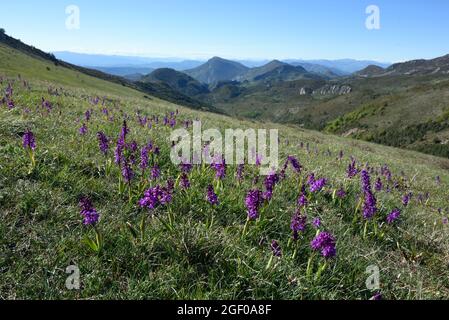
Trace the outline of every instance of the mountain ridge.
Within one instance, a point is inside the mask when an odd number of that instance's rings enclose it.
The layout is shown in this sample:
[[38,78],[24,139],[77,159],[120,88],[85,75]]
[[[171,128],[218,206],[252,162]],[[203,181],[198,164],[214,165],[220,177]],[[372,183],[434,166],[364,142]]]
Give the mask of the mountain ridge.
[[194,69],[185,70],[184,73],[201,82],[206,84],[211,85],[215,84],[221,81],[226,81],[234,79],[238,77],[247,72],[249,68],[240,63],[230,60],[225,59],[215,56],[207,61],[207,62]]
[[196,96],[201,94],[205,94],[209,93],[208,86],[199,82],[185,73],[177,71],[173,69],[167,68],[161,68],[153,71],[147,75],[143,76],[139,81],[144,83],[151,82],[159,82],[167,84],[172,88],[188,96]]
[[[136,73],[140,73],[138,69],[147,68],[157,69],[160,68],[171,68],[179,71],[183,71],[193,69],[207,62],[207,60],[201,59],[177,58],[164,57],[156,58],[136,56],[97,54],[76,53],[68,51],[56,51],[52,53],[58,58],[76,65],[79,65],[95,69],[100,69],[104,70],[112,67],[111,73],[117,75],[123,75],[123,73],[117,74],[113,73],[115,68],[122,68],[135,69],[129,74]],[[313,59],[309,60],[305,59],[289,59],[278,59],[282,62],[296,66],[300,65],[310,72],[329,77],[346,76],[363,69],[371,64],[379,65],[385,68],[392,64],[368,60],[344,59],[328,60],[330,59]],[[227,59],[228,60],[237,62],[249,68],[260,67],[272,61],[265,59],[261,60]]]

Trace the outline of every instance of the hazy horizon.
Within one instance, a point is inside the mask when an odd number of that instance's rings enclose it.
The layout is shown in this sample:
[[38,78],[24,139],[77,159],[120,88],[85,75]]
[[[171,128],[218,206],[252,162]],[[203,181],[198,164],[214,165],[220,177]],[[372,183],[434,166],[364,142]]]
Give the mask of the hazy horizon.
[[258,62],[278,60],[281,61],[295,60],[300,61],[342,61],[346,60],[363,61],[371,61],[381,63],[389,64],[406,61],[407,60],[399,61],[387,61],[368,59],[358,59],[350,57],[334,59],[332,58],[315,58],[307,59],[299,57],[290,57],[284,58],[270,57],[266,58],[242,57],[237,57],[218,55],[209,56],[194,58],[196,57],[170,56],[154,56],[142,54],[136,54],[118,53],[114,53],[106,54],[108,53],[85,52],[81,52],[65,50],[59,51],[49,51],[49,53],[58,54],[64,53],[82,55],[99,56],[114,57],[135,58],[150,59],[159,60],[165,62],[199,61],[205,62],[215,57],[217,57],[228,60]]

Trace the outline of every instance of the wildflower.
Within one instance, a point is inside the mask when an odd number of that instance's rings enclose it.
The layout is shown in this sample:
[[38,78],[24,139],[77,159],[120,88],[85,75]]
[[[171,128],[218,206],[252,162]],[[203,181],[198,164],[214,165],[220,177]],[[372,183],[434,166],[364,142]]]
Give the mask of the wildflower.
[[303,192],[299,197],[297,202],[300,207],[304,207],[307,206],[308,202],[306,195]]
[[27,130],[23,136],[23,146],[26,150],[27,148],[30,150],[34,151],[36,148],[36,144],[34,135],[28,128]]
[[348,178],[352,178],[357,175],[359,171],[356,167],[356,162],[354,158],[352,158],[351,162],[348,166],[347,171],[347,176]]
[[330,233],[326,232],[321,232],[312,240],[311,244],[311,248],[315,251],[320,251],[324,258],[331,258],[335,256],[336,254],[336,244],[335,239]]
[[279,177],[276,173],[272,173],[265,178],[264,183],[266,190],[266,192],[264,192],[264,199],[269,200],[271,200],[274,187],[279,181]]
[[146,145],[141,149],[140,163],[140,167],[142,171],[146,170],[148,166],[149,160],[149,154],[152,148],[151,143]]
[[375,185],[375,189],[378,193],[379,192],[382,190],[383,186],[382,182],[380,178],[377,178]]
[[306,186],[303,184],[301,188],[301,192],[299,197],[298,198],[297,203],[299,207],[303,207],[307,206],[308,202],[306,194]]
[[208,202],[212,205],[218,205],[219,203],[218,198],[216,194],[212,185],[209,185],[207,188],[207,198]]
[[288,160],[292,166],[295,172],[300,173],[302,169],[302,167],[297,159],[293,156],[288,156]]
[[401,213],[401,211],[399,209],[395,208],[387,217],[387,223],[390,224],[391,224],[398,219]]
[[445,225],[447,225],[449,221],[449,219],[446,217],[445,216],[442,220],[442,223]]
[[183,162],[180,164],[181,170],[184,173],[188,173],[192,170],[193,166],[193,165],[187,162]]
[[10,110],[14,108],[15,108],[15,104],[13,100],[12,99],[8,99],[7,102],[8,109],[10,109]]
[[346,197],[346,192],[343,188],[339,188],[341,189],[337,190],[336,195],[338,198],[342,199]]
[[310,191],[312,193],[321,191],[327,183],[327,179],[323,178],[316,180],[314,175],[312,174],[309,178],[308,183],[309,181]]
[[392,175],[390,170],[387,165],[383,165],[385,166],[382,166],[381,170],[381,174],[384,175],[387,180],[388,181],[390,182],[392,178]]
[[138,149],[138,145],[136,141],[132,141],[131,143],[127,145],[127,149],[132,153],[135,153]]
[[364,194],[364,198],[363,213],[365,219],[369,219],[372,218],[377,211],[377,202],[372,192],[369,173],[365,170],[362,170],[361,174],[362,184],[362,189]]
[[100,151],[106,156],[109,149],[109,140],[107,136],[102,132],[98,132],[97,135],[98,140],[99,144]]
[[122,175],[124,179],[125,183],[130,183],[134,176],[134,172],[130,164],[128,163],[124,163],[122,167]]
[[124,120],[123,123],[121,131],[119,136],[119,140],[120,140],[124,143],[126,141],[126,137],[129,132],[129,128],[128,128],[126,120]]
[[83,135],[87,134],[88,130],[88,129],[85,123],[83,123],[83,124],[79,130],[79,134],[82,135]]
[[83,218],[83,224],[86,225],[90,225],[94,226],[98,223],[99,217],[99,215],[95,208],[93,207],[92,203],[88,198],[84,197],[80,201],[79,205],[81,209],[80,213]]
[[245,199],[245,205],[247,209],[248,219],[251,220],[256,220],[259,216],[259,208],[261,204],[263,201],[262,193],[260,190],[254,189],[248,192]]
[[117,144],[114,153],[115,163],[119,165],[122,163],[123,159],[123,152],[125,147],[124,143],[120,138],[117,142]]
[[145,127],[147,123],[148,120],[146,116],[142,118],[139,114],[138,117],[138,121],[141,127]]
[[89,110],[88,109],[85,113],[85,119],[88,123],[90,121],[91,117],[91,111]]
[[191,185],[190,186],[190,182],[186,173],[183,173],[181,176],[180,184],[182,188],[186,190],[187,189],[189,189]]
[[167,184],[166,187],[162,188],[162,196],[160,202],[165,205],[166,204],[170,203],[172,200],[172,196],[174,189],[174,185],[175,183],[171,178],[167,180]]
[[139,200],[139,205],[144,208],[150,209],[150,210],[154,209],[158,206],[161,205],[165,205],[171,202],[172,198],[172,196],[169,188],[164,188],[159,185],[156,185],[156,186],[149,189],[144,192],[144,196],[143,198]]
[[405,195],[402,198],[402,202],[405,208],[406,207],[407,207],[412,196],[412,193],[409,193]]
[[307,184],[312,185],[315,181],[315,177],[314,173],[312,173],[308,176],[307,180]]
[[297,240],[299,236],[299,232],[300,232],[304,231],[306,227],[306,223],[307,219],[306,216],[301,215],[300,211],[298,209],[297,212],[295,214],[292,218],[291,222],[290,227],[293,233],[293,239],[296,240]]
[[279,243],[275,240],[273,240],[270,246],[271,250],[272,250],[273,256],[277,257],[281,257],[282,255],[281,247],[280,247]]
[[52,109],[52,105],[51,102],[47,100],[42,97],[42,101],[41,104],[42,108],[44,108],[48,110],[49,113]]
[[219,179],[224,179],[226,175],[226,164],[224,159],[219,160],[221,161],[214,161],[211,165],[211,166],[216,172],[216,178]]
[[321,226],[321,222],[320,218],[316,217],[317,218],[314,218],[312,223],[314,227],[319,228]]
[[151,178],[154,180],[158,179],[160,177],[161,173],[158,165],[156,164],[155,164],[152,169],[151,172]]

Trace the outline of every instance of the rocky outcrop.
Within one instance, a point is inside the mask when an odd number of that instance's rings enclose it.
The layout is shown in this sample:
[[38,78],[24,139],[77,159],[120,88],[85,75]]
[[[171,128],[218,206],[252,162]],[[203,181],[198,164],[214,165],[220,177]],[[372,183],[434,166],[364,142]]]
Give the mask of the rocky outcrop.
[[329,84],[314,90],[310,88],[306,87],[302,87],[300,90],[299,94],[302,95],[344,95],[348,94],[352,92],[352,88],[348,85],[338,85],[334,84],[334,85]]
[[350,86],[346,85],[326,85],[316,90],[314,90],[313,94],[316,95],[343,95],[348,94],[352,92],[352,88]]
[[300,90],[300,95],[309,95],[313,94],[313,89],[311,88],[306,87],[302,87]]

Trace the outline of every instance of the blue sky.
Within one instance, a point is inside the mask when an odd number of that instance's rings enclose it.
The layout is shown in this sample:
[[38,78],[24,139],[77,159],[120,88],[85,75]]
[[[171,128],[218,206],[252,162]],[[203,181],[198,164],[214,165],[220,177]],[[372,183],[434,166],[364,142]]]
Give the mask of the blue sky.
[[[9,34],[46,51],[70,51],[92,53],[140,55],[158,57],[206,58],[217,55],[225,58],[280,59],[291,58],[324,59],[354,58],[393,62],[419,58],[431,58],[449,53],[449,1],[443,0],[286,0],[124,0],[81,0],[63,1],[59,0],[13,1],[0,0],[0,24]],[[366,15],[365,10],[368,5],[377,5],[380,10],[380,30],[368,30],[365,26]],[[80,8],[80,30],[66,30],[66,6],[74,4]]]

